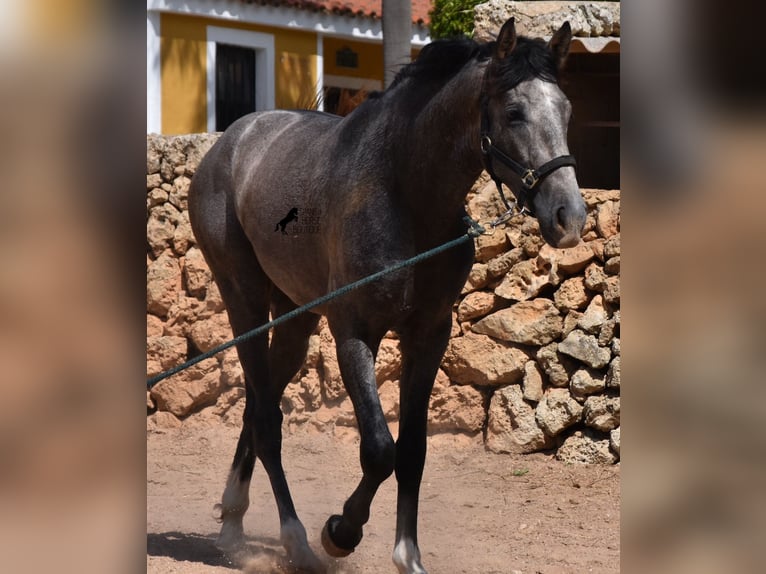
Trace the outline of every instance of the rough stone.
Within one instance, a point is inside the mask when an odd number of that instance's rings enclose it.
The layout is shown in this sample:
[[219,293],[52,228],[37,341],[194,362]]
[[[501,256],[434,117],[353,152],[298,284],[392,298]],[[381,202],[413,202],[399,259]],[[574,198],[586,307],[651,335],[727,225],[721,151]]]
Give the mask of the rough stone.
[[610,447],[619,457],[620,453],[620,427],[613,429],[610,433]]
[[172,304],[177,300],[181,285],[181,271],[178,260],[168,253],[163,253],[154,261],[149,264],[147,271],[147,311],[161,318],[165,317]]
[[377,354],[375,367],[376,379],[379,384],[386,380],[399,380],[401,372],[401,368],[402,362],[399,347],[399,341],[385,338],[381,342]]
[[566,315],[564,319],[562,334],[562,338],[563,337],[567,336],[572,330],[576,328],[578,323],[582,316],[581,312],[574,310],[569,310]]
[[604,308],[602,295],[594,296],[584,313],[578,321],[577,326],[587,333],[592,334],[599,333],[602,327],[608,318],[607,310]]
[[595,257],[598,261],[603,262],[604,260],[604,247],[605,241],[602,237],[588,242],[588,245],[591,249]]
[[164,326],[163,321],[157,317],[151,314],[147,314],[146,323],[146,331],[147,339],[154,337],[158,337],[162,335]]
[[522,301],[509,308],[498,311],[481,320],[471,328],[474,332],[491,336],[498,339],[528,345],[545,345],[557,339],[561,334],[563,326],[563,321],[552,301],[545,299],[536,299],[531,301]]
[[620,389],[620,357],[616,356],[611,362],[607,371],[606,378],[606,386],[611,389]]
[[493,292],[497,295],[507,300],[520,301],[525,301],[536,297],[545,286],[558,284],[558,278],[552,271],[550,263],[537,259],[526,259],[513,266]]
[[607,260],[604,265],[604,270],[607,274],[614,275],[618,275],[620,272],[620,256],[615,256]]
[[151,395],[160,411],[168,411],[179,417],[187,416],[192,410],[214,403],[222,387],[218,362],[213,358],[209,358],[191,367],[184,372],[183,378],[173,377],[160,382],[152,388]]
[[592,291],[602,292],[606,286],[606,281],[607,277],[602,267],[595,263],[592,263],[586,268],[584,276],[585,286]]
[[173,245],[173,250],[179,255],[184,255],[190,247],[196,243],[188,216],[188,211],[183,211],[174,232],[172,241]]
[[533,37],[550,38],[560,27],[562,22],[569,21],[574,36],[598,37],[603,36],[620,36],[620,2],[593,2],[527,1],[491,0],[485,3],[477,5],[474,9],[474,36],[477,40],[486,41],[494,40],[502,25],[511,16],[515,16],[517,33]]
[[325,399],[331,402],[336,402],[347,396],[343,383],[337,358],[334,340],[329,330],[326,326],[320,333],[320,353],[319,370],[321,374],[323,392]]
[[606,465],[615,463],[617,459],[616,455],[610,451],[610,441],[601,437],[593,431],[586,430],[576,432],[565,440],[556,453],[556,458],[561,461],[568,464],[599,464]]
[[242,387],[245,383],[243,370],[238,357],[236,349],[230,348],[225,351],[221,356],[221,365],[220,363],[222,384],[231,387],[235,386]]
[[184,259],[183,275],[185,280],[185,286],[187,293],[195,297],[204,298],[206,293],[207,285],[212,281],[212,274],[206,263],[202,253],[198,248],[194,247],[188,250]]
[[196,321],[189,330],[189,336],[196,348],[201,352],[206,352],[224,343],[228,340],[232,338],[232,332],[226,314],[216,314],[207,319]]
[[525,352],[507,343],[496,341],[487,336],[470,332],[465,335],[450,340],[442,362],[442,367],[453,381],[462,384],[487,385],[492,386],[519,382],[524,374],[524,366],[529,358]]
[[536,357],[537,362],[548,378],[549,383],[555,387],[564,387],[568,386],[571,375],[576,371],[577,367],[576,363],[568,357],[561,354],[558,350],[558,344],[554,342],[546,346],[541,347],[537,352]]
[[581,277],[573,277],[563,282],[554,294],[554,303],[559,310],[582,309],[588,304],[589,297],[584,284],[584,279]]
[[588,397],[585,402],[583,416],[586,425],[600,431],[607,432],[617,428],[620,424],[620,398],[600,395]]
[[549,263],[555,273],[567,275],[573,275],[585,269],[595,256],[590,244],[580,243],[572,248],[560,249],[554,248],[547,244],[541,248],[539,256],[541,260]]
[[546,391],[544,396],[537,406],[535,412],[535,418],[538,425],[548,436],[552,437],[557,435],[567,428],[579,422],[583,412],[583,407],[571,397],[568,389],[556,388],[551,388]]
[[465,294],[482,288],[486,286],[489,278],[487,268],[487,264],[481,263],[475,263],[472,267],[465,285],[462,290],[461,294]]
[[603,346],[607,346],[613,338],[617,329],[617,325],[616,321],[613,317],[604,322],[599,331],[598,337],[598,341],[599,345]]
[[191,181],[188,177],[182,175],[175,178],[173,182],[173,189],[169,194],[169,201],[180,210],[186,210],[188,207],[188,192]]
[[381,405],[384,415],[387,421],[396,421],[399,417],[399,386],[396,382],[389,380],[385,380],[378,388],[378,392]]
[[487,263],[488,267],[488,273],[491,278],[497,278],[505,275],[516,264],[523,260],[524,256],[524,252],[522,248],[516,247],[492,259]]
[[509,385],[496,390],[490,402],[486,438],[486,445],[489,450],[496,453],[529,453],[552,447],[552,441],[536,424],[535,413],[534,409],[524,401],[521,389],[516,385]]
[[606,366],[611,358],[611,354],[609,350],[598,345],[598,342],[594,336],[586,334],[578,330],[574,330],[562,341],[558,345],[559,352],[563,353],[580,361],[595,369],[600,369]]
[[169,247],[174,235],[176,229],[174,223],[162,215],[159,210],[153,210],[151,213],[146,225],[147,241],[154,256],[158,256]]
[[459,322],[469,321],[484,316],[497,309],[501,302],[493,293],[482,291],[470,293],[460,302],[457,311],[457,317]]
[[604,245],[604,255],[605,259],[616,257],[620,255],[620,235],[618,234],[606,241]]
[[187,342],[184,337],[170,336],[151,336],[147,338],[147,353],[146,362],[147,376],[152,377],[183,362],[187,356]]
[[611,341],[611,345],[612,355],[618,357],[619,357],[621,353],[621,350],[620,339],[616,337]]
[[615,235],[619,232],[619,202],[611,201],[607,201],[600,204],[597,209],[596,220],[596,229],[601,237],[608,239]]
[[522,384],[523,392],[523,398],[528,401],[539,402],[543,396],[543,384],[542,375],[536,361],[528,361],[524,367],[524,375]]
[[604,300],[611,305],[619,305],[620,299],[620,280],[619,276],[611,276],[606,279],[605,286],[603,293]]
[[504,252],[507,248],[509,243],[506,234],[496,230],[493,234],[480,235],[476,240],[476,247],[475,258],[477,261],[486,263],[491,259]]
[[167,201],[169,196],[168,193],[160,188],[161,182],[161,176],[157,174],[147,176],[147,186],[148,190],[147,197],[147,209],[150,210],[155,207],[163,204]]
[[462,431],[472,433],[480,433],[484,425],[486,415],[483,397],[480,391],[469,385],[450,385],[447,375],[440,370],[437,374],[428,412],[428,424],[430,432],[447,432]]
[[178,419],[175,415],[170,412],[164,411],[158,411],[147,417],[147,432],[162,433],[169,429],[176,429],[182,426],[182,421]]
[[212,315],[205,311],[204,304],[195,298],[179,294],[175,303],[172,304],[167,314],[167,320],[164,326],[164,334],[171,335],[188,337],[192,326],[199,320],[203,320],[208,318]]
[[570,381],[570,390],[573,396],[577,399],[583,399],[587,396],[604,391],[606,385],[604,379],[597,374],[586,369],[580,369],[574,373]]

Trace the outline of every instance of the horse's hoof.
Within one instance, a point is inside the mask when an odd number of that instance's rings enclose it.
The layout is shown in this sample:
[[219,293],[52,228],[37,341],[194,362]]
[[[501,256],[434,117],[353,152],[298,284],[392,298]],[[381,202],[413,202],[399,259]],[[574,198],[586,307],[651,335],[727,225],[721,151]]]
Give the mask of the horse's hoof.
[[332,534],[340,521],[341,521],[342,517],[338,515],[332,515],[326,522],[321,533],[321,542],[327,554],[335,558],[342,558],[351,554],[360,540],[361,540],[361,535],[351,549],[339,547],[332,538]]

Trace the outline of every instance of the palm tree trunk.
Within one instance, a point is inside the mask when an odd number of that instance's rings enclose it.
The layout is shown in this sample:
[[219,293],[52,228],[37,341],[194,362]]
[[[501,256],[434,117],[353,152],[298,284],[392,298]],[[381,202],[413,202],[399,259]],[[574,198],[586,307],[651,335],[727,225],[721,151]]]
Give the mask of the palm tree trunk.
[[382,17],[384,64],[384,79],[385,87],[389,86],[400,68],[411,61],[411,41],[412,33],[411,4],[409,0],[382,0]]

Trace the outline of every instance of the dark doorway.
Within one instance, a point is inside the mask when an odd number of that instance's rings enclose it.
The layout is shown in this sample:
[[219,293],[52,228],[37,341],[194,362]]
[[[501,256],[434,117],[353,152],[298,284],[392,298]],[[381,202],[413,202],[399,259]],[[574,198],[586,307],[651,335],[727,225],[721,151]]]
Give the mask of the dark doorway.
[[216,131],[222,131],[229,127],[234,121],[240,117],[256,110],[255,83],[255,49],[218,43],[216,49]]
[[574,53],[569,55],[561,81],[562,88],[571,101],[573,108],[573,117],[569,129],[569,147],[577,162],[577,175],[580,186],[586,188],[620,189],[620,70],[619,53]]

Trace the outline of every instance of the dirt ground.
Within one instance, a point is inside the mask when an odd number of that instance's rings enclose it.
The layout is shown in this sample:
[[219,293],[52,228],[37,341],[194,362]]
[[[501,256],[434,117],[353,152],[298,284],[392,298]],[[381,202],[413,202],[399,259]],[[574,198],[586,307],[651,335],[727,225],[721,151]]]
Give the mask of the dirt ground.
[[[460,436],[438,435],[429,438],[429,451],[421,492],[419,539],[424,565],[431,574],[514,574],[619,573],[620,537],[620,468],[567,466],[546,455],[497,455],[485,452],[479,440]],[[238,428],[209,422],[147,433],[147,573],[160,574],[233,573],[288,573],[284,566],[276,509],[264,470],[257,465],[251,488],[251,507],[245,518],[247,550],[236,556],[224,556],[213,544],[219,528],[212,508],[219,500],[236,444]],[[297,508],[315,552],[327,561],[329,574],[371,574],[396,572],[391,559],[394,538],[396,482],[393,477],[380,486],[362,542],[352,555],[336,561],[325,556],[318,538],[327,516],[338,512],[361,476],[358,460],[358,439],[353,429],[345,429],[337,436],[300,430],[285,436],[283,451],[284,465]]]

